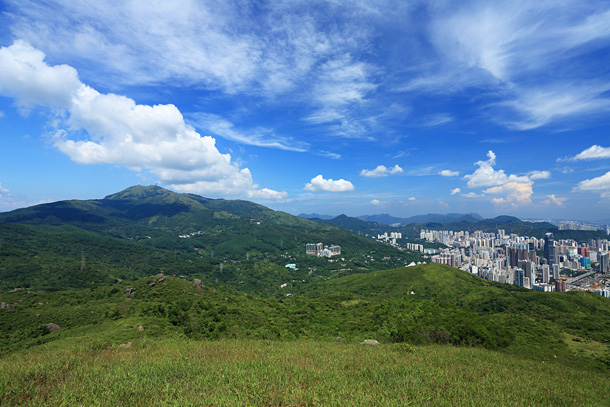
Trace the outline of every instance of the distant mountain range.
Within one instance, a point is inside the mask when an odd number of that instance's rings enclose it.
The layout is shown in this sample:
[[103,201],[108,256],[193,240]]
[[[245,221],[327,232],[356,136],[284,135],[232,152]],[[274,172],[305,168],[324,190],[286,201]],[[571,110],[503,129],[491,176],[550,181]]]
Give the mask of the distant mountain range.
[[[396,217],[386,214],[364,215],[356,218],[367,222],[374,222],[394,226],[406,225],[412,223],[427,223],[431,222],[440,223],[448,223],[464,221],[469,222],[477,222],[483,220],[483,217],[475,213],[459,214],[460,213],[437,214],[430,213],[423,215],[417,215],[405,218]],[[297,216],[307,219],[316,220],[323,220],[327,221],[337,218],[336,216],[324,215],[313,213],[310,214],[302,213]],[[339,215],[343,217],[347,215]]]
[[514,233],[524,236],[529,236],[541,238],[548,232],[554,232],[556,239],[569,238],[584,241],[591,238],[607,238],[606,232],[558,230],[557,226],[547,222],[528,222],[512,216],[503,215],[488,219],[482,219],[478,214],[448,214],[444,215],[434,214],[429,214],[402,219],[402,221],[409,219],[411,223],[391,222],[397,219],[390,216],[378,215],[358,218],[341,215],[329,220],[318,219],[318,222],[332,225],[347,229],[361,235],[374,235],[391,231],[401,232],[404,237],[413,239],[418,238],[422,229],[439,230],[464,231],[473,232],[479,230],[489,233],[495,233],[501,228],[508,234]]
[[382,214],[357,217],[362,220],[377,222],[389,225],[404,225],[412,223],[427,223],[431,222],[438,223],[448,223],[464,221],[469,222],[477,222],[483,220],[481,216],[475,213],[459,214],[460,213],[437,214],[430,213],[423,215],[418,215],[406,218],[399,218],[386,214]]

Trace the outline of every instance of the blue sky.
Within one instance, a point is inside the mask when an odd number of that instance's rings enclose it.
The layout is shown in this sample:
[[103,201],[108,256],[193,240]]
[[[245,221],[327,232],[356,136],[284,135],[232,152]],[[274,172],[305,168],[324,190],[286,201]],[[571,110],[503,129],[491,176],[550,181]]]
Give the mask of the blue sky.
[[56,200],[99,198],[135,184],[157,184],[179,192],[190,192],[213,198],[248,199],[286,212],[359,215],[381,213],[403,216],[432,212],[477,212],[484,216],[509,214],[525,218],[610,219],[610,3],[603,1],[352,1],[201,2],[197,1],[111,1],[105,2],[4,0],[0,4],[0,211]]

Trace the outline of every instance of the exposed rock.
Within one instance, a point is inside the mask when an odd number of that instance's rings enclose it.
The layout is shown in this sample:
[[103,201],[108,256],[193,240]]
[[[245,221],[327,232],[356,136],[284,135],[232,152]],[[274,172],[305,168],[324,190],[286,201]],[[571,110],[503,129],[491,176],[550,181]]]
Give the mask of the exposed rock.
[[140,325],[140,326],[137,327],[137,330],[140,331],[144,331],[144,327]]
[[190,292],[188,292],[187,295],[192,295],[190,296],[195,295],[194,293]]
[[61,329],[59,325],[53,323],[49,323],[47,326],[50,333],[58,331]]
[[129,342],[125,344],[122,344],[118,345],[118,348],[129,348],[133,345],[131,344],[133,343]]
[[125,301],[130,302],[132,299],[133,298],[125,298]]
[[36,314],[36,316],[38,319],[41,315],[42,314]]
[[23,291],[23,289],[21,288],[16,288],[8,292],[11,293],[17,293]]
[[135,291],[135,288],[134,288],[129,287],[125,289],[125,293],[129,295],[133,295]]
[[37,294],[39,293],[35,292],[28,291],[27,294],[30,295],[39,295]]
[[360,343],[362,345],[370,345],[372,346],[381,344],[376,340],[367,339]]
[[152,288],[156,285],[156,282],[153,282],[149,284],[149,287]]
[[333,338],[336,339],[334,340],[340,342],[344,340],[342,337],[337,336],[338,337]]
[[198,289],[200,291],[202,291],[204,286],[203,287],[202,281],[198,279],[194,279],[193,282],[194,287]]
[[0,302],[0,308],[10,310],[14,310],[16,309],[16,305],[2,302]]

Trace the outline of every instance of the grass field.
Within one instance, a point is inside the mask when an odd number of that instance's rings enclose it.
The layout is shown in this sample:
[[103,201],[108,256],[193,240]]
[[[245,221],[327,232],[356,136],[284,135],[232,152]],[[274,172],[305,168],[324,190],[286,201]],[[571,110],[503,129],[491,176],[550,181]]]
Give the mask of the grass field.
[[163,406],[167,405],[186,406],[415,406],[425,405],[446,406],[534,405],[565,406],[609,405],[610,381],[606,374],[569,368],[553,360],[535,362],[502,353],[476,348],[441,346],[413,346],[398,344],[372,346],[318,341],[272,341],[238,340],[196,341],[185,339],[142,338],[128,347],[114,346],[98,350],[81,340],[53,342],[1,357],[0,362],[0,404],[8,406]]

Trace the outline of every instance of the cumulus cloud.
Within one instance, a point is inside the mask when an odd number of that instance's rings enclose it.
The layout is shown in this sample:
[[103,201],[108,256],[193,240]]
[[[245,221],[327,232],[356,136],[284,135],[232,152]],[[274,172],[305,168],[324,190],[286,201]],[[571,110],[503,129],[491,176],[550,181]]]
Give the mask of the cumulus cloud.
[[603,147],[598,145],[594,145],[572,157],[567,160],[573,161],[602,159],[610,158],[610,147]]
[[343,179],[336,180],[330,179],[324,179],[322,175],[318,175],[312,179],[310,183],[307,183],[304,188],[305,190],[314,192],[317,191],[338,192],[342,192],[351,191],[355,189],[351,182]]
[[533,193],[533,181],[523,182],[518,182],[512,181],[505,184],[489,188],[483,191],[484,193],[492,195],[501,194],[505,194],[505,197],[493,198],[492,202],[496,204],[508,204],[515,207],[522,205],[530,204]]
[[379,205],[382,203],[379,200],[375,199],[374,199],[370,201],[370,204],[375,205]]
[[445,177],[450,177],[459,176],[459,171],[443,170],[438,173],[438,174]]
[[491,199],[493,203],[503,205],[520,206],[532,203],[533,188],[534,180],[545,179],[550,178],[551,174],[549,171],[530,171],[526,175],[520,176],[512,174],[506,174],[504,170],[497,170],[493,168],[496,163],[496,154],[490,150],[487,154],[488,160],[483,161],[479,161],[475,163],[478,167],[473,174],[465,175],[464,179],[468,180],[467,184],[469,188],[476,188],[489,187],[482,192],[491,195],[505,195]]
[[547,199],[542,202],[543,204],[548,205],[554,204],[555,205],[560,206],[564,206],[564,202],[568,199],[564,197],[558,197],[554,194],[549,194],[551,195],[547,195]]
[[[44,61],[44,54],[23,41],[16,41],[12,46],[0,48],[0,93],[16,98],[18,104],[28,107],[39,106],[59,110],[53,137],[54,146],[74,161],[83,164],[119,164],[136,171],[146,170],[156,175],[161,182],[178,191],[226,196],[242,196],[250,193],[256,195],[258,187],[253,181],[250,171],[232,162],[230,154],[221,154],[215,145],[215,139],[209,136],[202,136],[192,127],[186,124],[180,111],[173,105],[140,105],[130,98],[114,94],[103,94],[81,82],[75,70],[65,65],[51,66]],[[257,194],[272,196],[269,191],[260,190]],[[283,193],[275,193],[279,197],[283,197]]]
[[461,192],[461,189],[460,188],[456,188],[452,190],[451,191],[451,195],[455,195]]
[[288,194],[285,192],[280,192],[266,188],[261,189],[248,191],[248,197],[251,198],[256,199],[273,200],[277,201],[286,199]]
[[574,190],[587,191],[596,191],[600,192],[603,198],[610,198],[610,171],[605,174],[601,176],[594,178],[586,180],[581,181]]
[[402,168],[398,165],[393,166],[395,167],[388,168],[383,165],[378,165],[374,170],[369,170],[363,169],[360,174],[361,176],[368,177],[384,177],[395,174],[402,173],[404,172]]
[[16,40],[12,46],[0,48],[0,93],[6,96],[14,97],[18,105],[23,108],[31,108],[40,104],[55,108],[67,109],[71,106],[73,93],[80,88],[81,84],[75,69],[66,65],[49,66],[44,62],[45,54],[23,41]]
[[414,197],[409,197],[408,200],[410,201],[414,201],[417,199]]
[[0,184],[0,196],[3,195],[7,194],[10,192],[7,189],[3,188],[1,182]]

